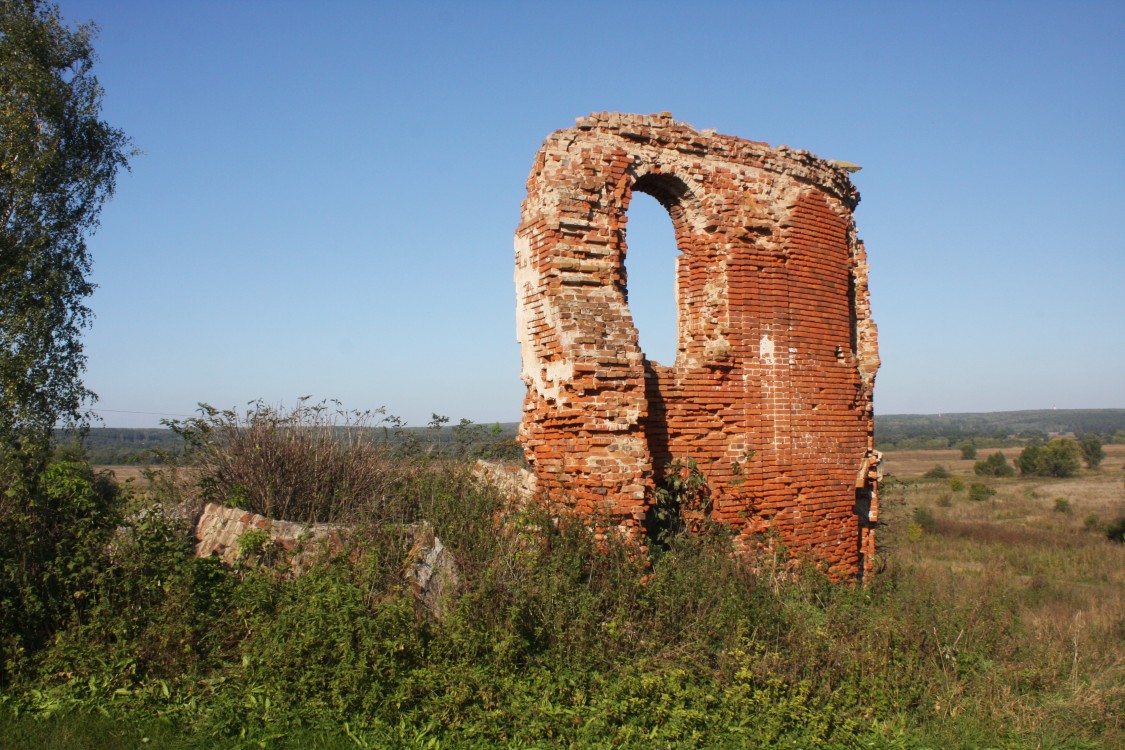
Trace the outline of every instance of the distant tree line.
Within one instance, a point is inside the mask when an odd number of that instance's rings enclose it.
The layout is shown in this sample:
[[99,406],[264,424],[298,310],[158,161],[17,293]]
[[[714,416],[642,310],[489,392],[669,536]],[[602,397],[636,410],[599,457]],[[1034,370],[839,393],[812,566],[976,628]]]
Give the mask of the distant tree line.
[[[881,450],[914,450],[959,449],[964,460],[975,460],[978,452],[1048,442],[1053,436],[1073,434],[1082,439],[1094,439],[1100,444],[1125,443],[1125,409],[1108,410],[1060,410],[979,414],[927,415],[878,415],[875,421],[876,447]],[[518,459],[522,453],[515,441],[519,423],[477,424],[465,419],[453,425],[447,417],[435,415],[427,426],[410,427],[393,418],[384,426],[371,428],[372,440],[400,444],[446,456],[466,455]],[[97,465],[162,463],[166,456],[180,455],[184,443],[172,430],[165,428],[94,428],[89,431],[84,443],[88,460]],[[62,444],[66,439],[60,431],[56,436],[56,444]]]
[[964,458],[974,458],[976,449],[1023,446],[1036,441],[1046,442],[1055,436],[1068,435],[1097,438],[1100,443],[1125,443],[1125,409],[1103,409],[1099,410],[1049,410],[931,415],[877,415],[875,421],[876,447],[882,450],[907,449],[919,450],[961,448]]
[[[465,420],[453,425],[448,418],[436,415],[426,427],[410,427],[396,421],[387,426],[365,428],[374,444],[392,443],[406,451],[445,457],[489,458],[519,461],[522,457],[522,450],[516,441],[518,423],[496,423],[484,425]],[[79,450],[93,465],[158,465],[184,454],[185,444],[182,436],[171,428],[91,428],[77,446],[78,437],[67,431],[57,430],[55,436],[56,452],[60,454]]]
[[[91,428],[81,442],[81,447],[90,463],[98,465],[163,464],[167,458],[181,455],[184,447],[183,440],[171,430],[166,428]],[[59,430],[55,433],[56,452],[74,451],[77,438],[73,434]]]

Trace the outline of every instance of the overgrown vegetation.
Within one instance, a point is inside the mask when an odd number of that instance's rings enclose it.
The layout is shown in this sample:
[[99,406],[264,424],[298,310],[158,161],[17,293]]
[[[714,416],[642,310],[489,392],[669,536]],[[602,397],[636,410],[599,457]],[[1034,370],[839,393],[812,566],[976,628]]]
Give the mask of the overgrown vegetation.
[[47,467],[34,494],[20,502],[4,501],[0,522],[0,657],[0,686],[12,671],[19,669],[25,655],[39,651],[61,627],[87,611],[99,575],[106,563],[105,550],[121,513],[118,488],[108,476],[95,474],[86,463],[71,459],[57,462]]
[[93,315],[84,300],[95,288],[88,278],[92,266],[85,239],[96,228],[102,205],[114,193],[117,171],[127,167],[132,145],[126,135],[99,119],[103,92],[92,72],[94,26],[69,27],[55,6],[35,0],[6,0],[0,4],[0,354],[0,656],[0,685],[70,620],[88,612],[98,572],[104,567],[104,550],[119,511],[116,486],[80,460],[65,455],[51,465],[52,437],[57,424],[81,433],[93,394],[83,385],[83,333]]
[[[293,414],[266,410],[234,418],[210,414],[211,427],[193,436],[198,464],[163,468],[145,488],[121,494],[73,459],[52,470],[56,507],[71,508],[66,561],[41,546],[41,570],[52,570],[51,610],[30,637],[5,642],[0,732],[15,747],[135,743],[146,737],[164,747],[497,747],[943,747],[1108,746],[1125,739],[1123,568],[1125,548],[1077,526],[1052,531],[995,520],[1041,502],[1052,523],[1078,523],[1030,495],[1026,479],[1001,480],[989,504],[950,498],[947,482],[888,481],[883,491],[885,570],[865,587],[828,583],[807,567],[798,579],[788,575],[784,550],[750,559],[733,556],[730,539],[698,513],[710,500],[687,460],[670,469],[667,490],[692,506],[646,557],[612,538],[595,542],[585,528],[532,508],[501,513],[507,501],[473,479],[464,461],[349,442],[323,410]],[[273,510],[349,520],[357,529],[351,548],[296,579],[249,556],[236,569],[193,557],[187,521],[169,510],[210,500],[245,503],[247,477],[274,484]],[[456,557],[463,582],[439,618],[417,603],[401,573],[408,553],[400,525],[425,519]],[[336,482],[332,493],[313,487],[309,507],[279,501],[288,461]],[[30,519],[7,529],[6,553],[34,528]],[[16,612],[21,594],[20,581],[4,590],[6,612]],[[1079,512],[1092,508],[1079,490],[1062,488]],[[266,468],[258,460],[263,452],[279,463]]]
[[1067,438],[1056,438],[1046,443],[1034,441],[1021,452],[1016,461],[1021,475],[1062,478],[1074,476],[1081,467],[1082,448],[1075,440]]
[[936,465],[922,476],[926,479],[949,480],[951,477],[949,470],[945,467],[941,465]]
[[1100,439],[1096,436],[1090,435],[1082,438],[1079,443],[1080,449],[1085,463],[1088,468],[1094,469],[1098,467],[1105,458],[1105,452]]
[[977,461],[974,466],[974,473],[979,476],[1011,477],[1015,475],[1015,468],[1009,464],[1005,455],[1001,452],[996,452],[991,454],[985,459],[981,461]]
[[240,508],[272,518],[312,523],[351,520],[354,513],[382,502],[398,477],[393,452],[369,439],[375,414],[344,409],[336,402],[311,403],[302,398],[292,410],[285,410],[256,401],[242,413],[201,405],[201,417],[170,423],[171,429],[183,440],[189,459],[201,474],[201,500]]
[[975,482],[969,486],[968,498],[973,501],[982,501],[988,499],[996,494],[996,490],[989,485]]

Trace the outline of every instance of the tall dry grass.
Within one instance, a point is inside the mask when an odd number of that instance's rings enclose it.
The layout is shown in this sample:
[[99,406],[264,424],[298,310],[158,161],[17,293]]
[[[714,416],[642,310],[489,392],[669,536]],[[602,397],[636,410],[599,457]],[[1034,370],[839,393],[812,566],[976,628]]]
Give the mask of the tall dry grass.
[[242,413],[201,405],[202,416],[169,424],[185,440],[187,459],[202,491],[203,500],[238,507],[273,518],[305,522],[340,522],[374,514],[409,464],[395,458],[391,444],[375,439],[381,412],[346,410],[336,400],[313,403],[301,398],[292,410],[255,401]]
[[[1125,477],[1121,469],[1125,446],[1108,446],[1106,462],[1097,470],[1085,470],[1072,479],[979,478],[972,475],[972,462],[951,458],[951,451],[889,453],[888,464],[897,474],[883,492],[886,552],[911,569],[915,585],[954,587],[957,602],[1008,606],[1019,636],[1012,654],[986,664],[985,689],[974,695],[971,708],[1024,732],[1028,727],[1051,728],[1059,737],[1078,725],[1102,727],[1112,742],[1125,741],[1125,545],[1112,543],[1104,534],[1104,521],[1125,514]],[[925,481],[920,475],[939,462],[952,470],[953,480],[985,482],[997,492],[992,498],[977,502],[969,500],[967,491],[953,491],[950,481]],[[920,507],[934,519],[929,531],[912,520]]]

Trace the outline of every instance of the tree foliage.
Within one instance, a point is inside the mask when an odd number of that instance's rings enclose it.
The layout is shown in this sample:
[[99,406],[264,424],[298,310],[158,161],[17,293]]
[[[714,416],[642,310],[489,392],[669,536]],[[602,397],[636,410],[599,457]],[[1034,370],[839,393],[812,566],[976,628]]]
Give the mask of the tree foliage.
[[1111,541],[1118,543],[1125,543],[1125,515],[1107,525],[1105,533],[1107,538]]
[[924,473],[923,478],[930,479],[939,479],[943,480],[948,479],[952,476],[949,471],[945,466],[937,465]]
[[996,489],[990,486],[982,483],[972,483],[969,489],[969,499],[973,501],[982,501],[996,495]]
[[1045,444],[1037,442],[1026,447],[1020,454],[1016,462],[1021,474],[1025,476],[1039,476],[1061,478],[1073,476],[1080,470],[1082,451],[1077,441],[1067,438],[1055,438]]
[[6,682],[12,670],[18,669],[21,655],[41,645],[62,625],[85,609],[96,578],[105,565],[105,549],[120,518],[122,495],[108,474],[96,474],[84,461],[68,458],[48,465],[39,478],[37,492],[17,504],[10,498],[0,498],[0,543],[0,686]]
[[1014,476],[1015,470],[1008,462],[1005,456],[1002,452],[998,451],[989,455],[986,459],[976,462],[974,466],[974,473],[979,476],[988,476],[1007,477]]
[[1105,452],[1098,437],[1090,435],[1082,438],[1080,442],[1080,446],[1083,458],[1088,468],[1094,469],[1100,465],[1105,456]]
[[101,208],[114,191],[116,176],[134,152],[128,136],[99,119],[103,92],[91,70],[95,59],[92,40],[97,28],[91,23],[71,29],[61,18],[57,7],[34,0],[1,0],[0,5],[0,219],[0,429],[0,457],[10,478],[35,479],[45,464],[52,430],[58,422],[79,425],[86,421],[85,407],[94,396],[81,382],[85,364],[81,335],[93,316],[84,301],[94,289],[88,277],[92,265],[85,239],[96,227]]

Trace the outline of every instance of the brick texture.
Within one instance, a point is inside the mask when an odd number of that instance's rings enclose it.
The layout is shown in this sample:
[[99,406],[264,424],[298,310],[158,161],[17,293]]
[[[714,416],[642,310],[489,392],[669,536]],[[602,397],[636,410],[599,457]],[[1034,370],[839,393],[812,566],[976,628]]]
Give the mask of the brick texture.
[[[599,112],[549,136],[535,157],[516,237],[517,336],[522,348],[522,376],[527,386],[520,437],[536,477],[538,498],[588,517],[603,530],[614,527],[628,535],[641,535],[650,525],[656,485],[674,459],[694,459],[711,487],[710,517],[733,527],[740,550],[783,545],[795,557],[807,558],[837,578],[862,577],[873,564],[879,455],[873,449],[872,391],[879,360],[868,295],[866,258],[852,218],[859,197],[844,164],[825,161],[806,152],[698,130],[665,114],[645,116]],[[644,359],[629,309],[625,269],[627,213],[634,190],[652,195],[669,211],[679,251],[676,268],[678,352],[674,363],[661,364]]]

